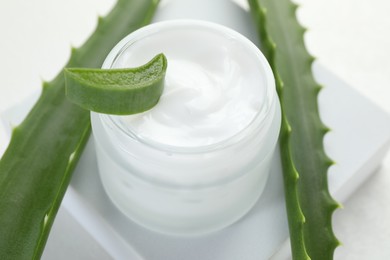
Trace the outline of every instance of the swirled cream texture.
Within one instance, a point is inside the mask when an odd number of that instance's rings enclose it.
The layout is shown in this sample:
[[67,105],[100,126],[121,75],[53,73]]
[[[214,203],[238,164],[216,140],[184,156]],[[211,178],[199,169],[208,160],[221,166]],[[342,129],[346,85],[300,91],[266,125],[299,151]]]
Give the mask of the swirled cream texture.
[[142,44],[136,41],[127,45],[120,57],[114,63],[114,67],[133,67],[144,63],[157,54],[162,52],[167,56],[168,64],[164,92],[159,102],[153,109],[137,115],[125,116],[121,118],[122,123],[139,138],[167,145],[181,147],[194,147],[205,146],[218,143],[228,139],[237,134],[249,125],[260,111],[266,97],[264,78],[261,74],[263,70],[259,66],[258,58],[253,56],[253,52],[249,52],[238,43],[234,36],[228,37],[196,28],[192,29],[176,29],[153,34],[142,40]]

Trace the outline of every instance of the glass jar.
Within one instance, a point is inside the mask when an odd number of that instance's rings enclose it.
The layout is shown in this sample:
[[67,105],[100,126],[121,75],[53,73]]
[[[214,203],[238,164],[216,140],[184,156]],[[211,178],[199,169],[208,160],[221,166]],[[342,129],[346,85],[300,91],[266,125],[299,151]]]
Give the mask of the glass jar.
[[[263,191],[267,181],[271,161],[278,138],[280,125],[280,105],[276,94],[273,74],[265,58],[255,45],[237,32],[222,26],[207,22],[183,20],[178,20],[152,24],[137,31],[124,38],[110,53],[103,64],[103,68],[133,67],[145,63],[155,55],[162,52],[168,57],[168,74],[176,72],[169,71],[170,57],[179,57],[201,59],[208,59],[208,47],[212,56],[227,46],[231,46],[234,58],[238,62],[246,56],[248,60],[239,66],[244,66],[243,77],[249,77],[261,94],[258,99],[260,105],[252,120],[240,130],[225,139],[204,145],[174,145],[154,140],[144,136],[127,125],[121,116],[91,113],[92,126],[101,180],[108,196],[118,209],[135,222],[149,229],[164,233],[182,235],[195,235],[204,234],[221,229],[237,221],[251,209]],[[218,37],[217,42],[212,37]]]

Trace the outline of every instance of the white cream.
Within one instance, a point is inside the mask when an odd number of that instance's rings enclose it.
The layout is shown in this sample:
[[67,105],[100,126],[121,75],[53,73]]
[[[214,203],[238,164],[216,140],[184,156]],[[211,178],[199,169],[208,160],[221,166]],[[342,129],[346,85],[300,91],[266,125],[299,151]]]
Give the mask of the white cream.
[[113,116],[91,113],[92,124],[101,179],[106,192],[115,205],[132,220],[150,229],[165,233],[184,234],[203,234],[223,228],[243,216],[254,204],[262,192],[267,180],[271,160],[278,136],[280,124],[280,109],[270,67],[257,47],[241,35],[229,29],[212,23],[189,21],[172,21],[150,25],[128,36],[115,47],[106,59],[103,67],[134,67],[145,63],[158,53],[164,53],[169,60],[164,93],[159,103],[151,110],[138,115],[126,116]]
[[125,117],[123,120],[132,132],[140,137],[171,146],[194,147],[214,144],[230,138],[248,126],[260,110],[264,100],[264,82],[261,78],[260,70],[256,62],[257,57],[245,52],[235,39],[196,30],[195,34],[184,28],[180,28],[165,34],[155,34],[149,37],[140,44],[127,49],[123,59],[119,59],[114,66],[129,67],[136,63],[142,63],[147,52],[151,58],[158,53],[162,52],[167,56],[168,64],[164,92],[158,104],[152,109],[144,113]]

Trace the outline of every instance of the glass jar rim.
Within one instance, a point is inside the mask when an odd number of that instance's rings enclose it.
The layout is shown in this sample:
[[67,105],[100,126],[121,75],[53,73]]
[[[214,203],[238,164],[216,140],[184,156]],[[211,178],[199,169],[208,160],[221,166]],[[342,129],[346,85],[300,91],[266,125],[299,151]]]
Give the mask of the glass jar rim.
[[206,145],[196,146],[177,146],[161,143],[138,135],[123,125],[120,121],[118,116],[105,114],[99,114],[102,121],[119,130],[122,136],[133,139],[151,148],[169,153],[194,154],[210,152],[226,148],[240,142],[241,140],[262,128],[275,104],[275,83],[273,74],[269,64],[265,57],[258,47],[243,35],[227,27],[215,23],[197,20],[174,20],[154,23],[139,29],[122,39],[111,51],[103,63],[102,68],[110,69],[121,55],[130,45],[139,40],[150,35],[161,31],[184,28],[200,28],[214,32],[236,40],[246,48],[251,50],[261,65],[264,81],[265,99],[260,108],[252,120],[242,129],[230,137],[221,141]]

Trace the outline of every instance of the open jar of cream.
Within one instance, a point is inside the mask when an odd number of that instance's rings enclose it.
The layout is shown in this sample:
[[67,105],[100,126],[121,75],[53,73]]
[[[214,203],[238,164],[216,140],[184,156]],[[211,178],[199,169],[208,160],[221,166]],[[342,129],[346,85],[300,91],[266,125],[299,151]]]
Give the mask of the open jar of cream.
[[164,92],[158,104],[152,109],[143,113],[127,116],[119,116],[91,113],[92,125],[101,179],[107,194],[118,209],[135,222],[149,229],[170,234],[195,235],[215,231],[232,224],[251,209],[261,194],[267,181],[271,161],[278,138],[280,125],[280,105],[276,94],[273,74],[265,58],[256,46],[242,35],[228,28],[207,22],[184,20],[177,20],[152,24],[142,28],[126,37],[113,49],[104,62],[103,68],[137,67],[147,62],[158,53],[164,53],[168,61]]

